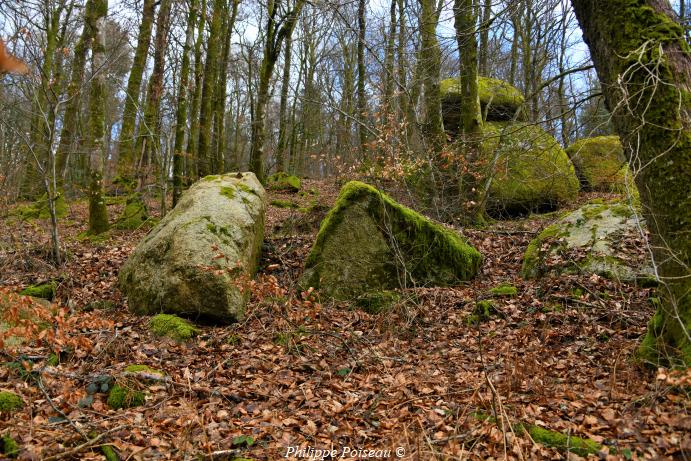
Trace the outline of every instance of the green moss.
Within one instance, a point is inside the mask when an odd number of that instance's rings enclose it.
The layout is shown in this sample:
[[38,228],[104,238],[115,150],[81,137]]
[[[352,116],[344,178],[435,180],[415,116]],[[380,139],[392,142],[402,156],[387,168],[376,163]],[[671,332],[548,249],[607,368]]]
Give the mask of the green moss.
[[107,404],[114,409],[129,408],[143,405],[145,401],[145,396],[143,392],[136,390],[117,384],[111,388],[107,401]]
[[109,445],[102,445],[100,448],[102,453],[107,461],[120,461],[120,458],[117,453],[113,446]]
[[254,190],[246,184],[241,182],[240,182],[238,183],[237,184],[237,188],[244,192],[256,195],[256,191]]
[[271,205],[280,208],[296,208],[294,209],[300,208],[298,204],[289,200],[275,199],[270,202]]
[[388,290],[374,292],[366,293],[358,297],[355,302],[356,306],[361,309],[370,314],[377,314],[387,310],[402,300],[399,292]]
[[235,192],[236,194],[235,188],[227,186],[222,186],[220,189],[220,194],[225,197],[231,200],[235,199]]
[[24,402],[20,396],[14,393],[7,391],[0,391],[0,413],[9,413],[14,412],[24,407]]
[[[47,194],[45,193],[34,202],[29,205],[21,205],[15,208],[14,213],[24,220],[40,218],[38,219],[49,219],[50,217]],[[68,208],[63,193],[59,193],[55,202],[55,210],[57,219],[67,216]]]
[[[480,253],[454,232],[399,204],[373,187],[357,181],[351,181],[343,187],[335,204],[323,220],[314,245],[306,261],[306,272],[310,276],[301,284],[320,288],[321,275],[327,264],[338,264],[331,261],[323,261],[322,255],[327,241],[341,230],[352,237],[354,231],[347,228],[340,229],[343,220],[347,219],[345,226],[368,222],[377,229],[363,229],[361,238],[368,241],[352,242],[357,246],[377,244],[370,249],[377,252],[386,261],[373,261],[381,271],[374,280],[364,277],[360,286],[347,286],[331,287],[342,294],[332,294],[338,297],[361,293],[371,290],[392,289],[400,287],[399,275],[403,273],[410,283],[444,286],[470,279],[476,275],[482,259]],[[396,258],[393,252],[400,252],[403,258]],[[353,212],[363,214],[354,218]],[[341,271],[340,266],[332,270]],[[356,264],[349,260],[345,263]]]
[[301,180],[296,176],[288,174],[284,172],[278,172],[266,178],[266,184],[270,189],[279,190],[283,190],[296,192],[301,189]]
[[36,285],[32,285],[22,290],[19,294],[21,295],[44,299],[51,301],[53,300],[56,294],[57,285],[54,281],[42,284]]
[[[487,114],[486,121],[507,121],[512,120],[517,110],[524,102],[524,97],[520,91],[507,82],[487,77],[478,77],[478,93],[483,114]],[[461,88],[459,78],[451,78],[440,81],[440,86],[445,128],[453,133],[460,122]]]
[[601,449],[601,445],[592,440],[568,435],[558,432],[532,425],[528,427],[528,432],[534,441],[543,445],[557,449],[561,451],[574,453],[580,456],[586,456],[590,454],[595,454]]
[[507,283],[503,283],[489,290],[490,295],[497,297],[513,297],[517,295],[518,289],[514,285]]
[[129,230],[138,229],[144,225],[149,219],[146,203],[145,203],[141,194],[139,193],[135,193],[128,196],[126,200],[126,204],[121,214],[118,218],[113,227],[117,229],[125,229]]
[[203,177],[201,180],[206,182],[220,180],[222,176],[218,175],[210,175]]
[[[655,308],[655,313],[648,324],[648,328],[636,353],[636,358],[643,363],[652,367],[664,366],[679,367],[687,367],[691,366],[691,343],[686,339],[685,341],[683,335],[681,341],[677,341],[675,336],[670,337],[666,329],[669,325],[665,320],[665,306],[662,301],[665,298],[659,297],[652,297],[651,302]],[[685,321],[684,327],[687,333],[691,330],[691,320],[687,317],[681,321]]]
[[548,250],[544,248],[546,243],[551,240],[559,238],[563,232],[559,225],[555,223],[546,228],[534,239],[530,243],[525,253],[522,268],[522,276],[525,278],[534,278],[542,274],[544,268],[538,267],[538,263],[542,258],[542,254]]
[[476,302],[475,306],[471,314],[467,318],[465,323],[471,324],[475,324],[485,322],[489,320],[494,316],[498,315],[503,317],[502,313],[498,310],[492,301],[488,300],[481,300]]
[[157,336],[166,336],[181,342],[188,340],[195,336],[198,332],[198,329],[190,322],[174,315],[166,314],[158,314],[149,320],[149,329]]
[[0,453],[10,458],[15,458],[19,454],[20,448],[18,444],[11,436],[7,435],[3,435],[0,439]]
[[538,126],[519,124],[486,123],[484,127],[485,139],[482,146],[482,154],[489,170],[484,173],[492,178],[487,201],[488,211],[500,213],[505,211],[512,214],[557,207],[574,199],[579,189],[579,184],[574,168],[566,154],[556,140]]
[[153,375],[165,376],[164,372],[151,368],[146,365],[140,364],[136,364],[134,365],[130,365],[125,368],[125,372],[134,373],[139,373],[141,372]]

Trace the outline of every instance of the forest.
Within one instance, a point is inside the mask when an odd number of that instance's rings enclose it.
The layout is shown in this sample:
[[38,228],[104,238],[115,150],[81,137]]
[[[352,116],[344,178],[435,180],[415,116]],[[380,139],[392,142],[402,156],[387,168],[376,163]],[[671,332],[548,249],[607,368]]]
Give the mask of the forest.
[[373,459],[438,460],[534,459],[683,460],[691,456],[691,5],[679,0],[0,0],[0,460],[198,460],[221,461]]

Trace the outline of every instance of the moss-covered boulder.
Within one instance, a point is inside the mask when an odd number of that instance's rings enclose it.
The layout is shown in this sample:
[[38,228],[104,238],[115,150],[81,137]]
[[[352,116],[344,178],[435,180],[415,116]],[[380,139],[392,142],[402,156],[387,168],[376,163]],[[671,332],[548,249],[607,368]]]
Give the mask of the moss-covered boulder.
[[277,190],[295,192],[299,191],[301,188],[301,181],[299,177],[283,172],[278,172],[266,178],[266,183],[268,188],[273,190]]
[[186,191],[175,208],[141,241],[120,271],[119,284],[128,301],[130,310],[142,314],[168,313],[188,317],[200,317],[213,321],[224,323],[241,319],[249,293],[245,285],[256,270],[263,240],[266,193],[253,173],[231,173],[201,179]]
[[141,194],[139,193],[130,194],[126,199],[125,206],[121,214],[118,218],[113,227],[120,229],[126,229],[130,230],[137,229],[144,225],[149,218],[146,204]]
[[553,209],[574,199],[579,189],[579,183],[574,168],[565,152],[554,138],[539,127],[534,125],[497,123],[486,123],[484,127],[485,139],[482,146],[483,156],[491,181],[486,204],[489,212],[500,215],[504,213],[512,214]]
[[583,189],[586,190],[625,193],[627,185],[626,180],[630,174],[622,145],[618,136],[599,136],[579,140],[567,147],[566,152],[574,165]]
[[626,204],[618,203],[586,204],[543,230],[530,244],[524,256],[522,275],[527,278],[536,278],[546,274],[573,273],[597,274],[605,277],[624,281],[647,280],[652,276],[652,268],[646,252],[630,246],[628,242],[640,238],[640,228],[644,227],[644,223],[638,214]]
[[307,259],[303,276],[300,283],[304,287],[315,287],[323,295],[338,299],[352,299],[371,291],[380,291],[413,286],[439,286],[450,285],[473,278],[479,270],[481,254],[454,232],[397,203],[392,199],[375,188],[353,180],[343,187],[335,204],[322,222],[316,241]]
[[[50,214],[48,196],[46,192],[34,202],[28,205],[23,205],[19,206],[15,209],[15,213],[23,220],[34,219],[50,219]],[[58,193],[55,199],[55,212],[57,218],[62,218],[67,215],[68,209],[63,193]]]
[[[478,82],[479,97],[482,110],[486,117],[486,121],[509,121],[513,119],[517,110],[524,102],[524,97],[518,89],[504,81],[487,77],[479,77]],[[456,133],[460,124],[461,94],[460,78],[451,78],[440,81],[440,87],[442,102],[442,110],[445,129],[451,133]]]

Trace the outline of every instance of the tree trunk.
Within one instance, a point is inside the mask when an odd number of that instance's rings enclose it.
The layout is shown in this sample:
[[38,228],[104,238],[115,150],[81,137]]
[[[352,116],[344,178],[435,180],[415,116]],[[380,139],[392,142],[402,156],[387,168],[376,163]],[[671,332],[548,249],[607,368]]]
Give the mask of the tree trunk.
[[464,204],[463,216],[468,216],[470,221],[482,220],[484,200],[481,196],[481,192],[478,160],[482,135],[482,119],[478,85],[478,50],[476,32],[475,28],[477,23],[472,6],[472,0],[455,0],[454,10],[456,35],[461,62],[460,69],[461,101],[460,105],[461,109],[460,125],[461,141],[459,145],[459,152],[465,159],[466,166],[459,173],[459,198]]
[[199,136],[197,154],[199,173],[202,177],[212,174],[215,170],[211,150],[213,114],[213,101],[217,72],[217,65],[220,57],[219,53],[220,49],[219,44],[222,25],[222,18],[225,11],[224,0],[214,0],[214,8],[211,20],[207,45],[207,51],[201,97],[201,108],[199,118]]
[[184,184],[184,157],[183,146],[187,121],[187,102],[189,86],[190,54],[194,43],[194,34],[195,24],[199,13],[197,0],[191,0],[190,2],[187,22],[186,37],[182,55],[178,93],[173,161],[173,194],[172,198],[173,208],[176,205],[181,195]]
[[108,0],[93,0],[93,9],[87,19],[95,38],[92,47],[92,79],[89,103],[90,146],[89,161],[90,178],[89,193],[89,234],[99,234],[108,230],[108,219],[103,188],[103,176],[105,151],[105,93],[106,89],[105,74],[103,67],[105,60],[105,34],[104,25],[108,7]]
[[481,19],[480,40],[479,65],[479,73],[484,76],[489,76],[489,26],[492,10],[492,0],[484,0],[483,10],[483,14]]
[[651,235],[654,260],[661,282],[660,292],[662,301],[649,325],[649,329],[640,349],[641,357],[654,363],[667,362],[691,365],[691,342],[689,330],[691,326],[691,196],[688,191],[691,180],[691,53],[682,27],[676,22],[674,12],[667,0],[625,1],[573,0],[573,6],[592,56],[616,130],[621,138],[631,166],[635,173],[644,213]]
[[[75,47],[70,82],[67,89],[67,100],[64,114],[59,146],[56,155],[56,174],[59,187],[61,191],[69,156],[78,144],[79,120],[79,112],[81,105],[81,93],[84,82],[84,74],[87,55],[90,49],[93,38],[93,31],[85,21],[82,33]],[[85,7],[85,17],[89,16],[93,1],[87,0]]]
[[200,0],[202,5],[198,29],[198,33],[195,45],[195,66],[194,75],[195,79],[190,114],[190,129],[187,147],[188,178],[190,181],[199,177],[199,166],[197,148],[198,148],[199,128],[199,118],[204,72],[204,68],[202,62],[202,50],[203,40],[207,11],[207,0]]
[[122,126],[120,134],[119,143],[118,174],[124,177],[131,177],[134,169],[136,144],[135,127],[138,109],[142,78],[146,65],[153,26],[155,8],[157,0],[144,0],[143,11],[134,58],[130,72],[126,93],[122,119]]
[[307,0],[296,0],[294,7],[287,12],[283,18],[277,17],[279,8],[276,4],[276,0],[269,0],[267,7],[267,23],[265,33],[264,53],[259,74],[259,83],[251,129],[252,133],[252,142],[250,154],[250,169],[262,183],[264,179],[263,155],[265,138],[265,121],[266,109],[269,99],[269,87],[274,68],[284,40],[292,33],[298,17]]
[[281,87],[279,113],[279,135],[276,156],[276,167],[277,171],[286,171],[286,152],[288,145],[288,95],[290,80],[290,74],[292,47],[292,35],[287,37],[284,53],[284,62],[283,73],[281,83]]
[[424,88],[424,103],[426,119],[424,126],[424,134],[432,150],[435,155],[440,153],[445,138],[441,110],[440,80],[441,62],[441,52],[436,33],[438,18],[434,0],[419,0],[421,7],[420,27],[421,41],[421,46],[418,59],[420,64],[421,76]]
[[154,50],[154,60],[152,72],[148,86],[146,104],[145,103],[143,122],[140,126],[136,152],[142,152],[141,165],[137,167],[136,175],[138,179],[138,191],[144,186],[149,175],[149,169],[160,150],[160,105],[163,92],[165,53],[167,45],[167,38],[172,0],[161,0],[157,23]]
[[367,118],[366,81],[365,56],[366,10],[367,0],[358,0],[358,32],[357,55],[357,71],[358,75],[357,90],[357,118],[359,121],[357,128],[358,132],[361,160],[365,159],[367,155],[367,132],[366,128]]
[[225,130],[228,69],[230,54],[232,34],[237,16],[240,0],[231,0],[232,2],[230,17],[226,19],[222,36],[223,40],[223,45],[221,53],[220,64],[217,74],[217,80],[214,105],[214,138],[215,172],[221,174],[228,170],[225,164]]

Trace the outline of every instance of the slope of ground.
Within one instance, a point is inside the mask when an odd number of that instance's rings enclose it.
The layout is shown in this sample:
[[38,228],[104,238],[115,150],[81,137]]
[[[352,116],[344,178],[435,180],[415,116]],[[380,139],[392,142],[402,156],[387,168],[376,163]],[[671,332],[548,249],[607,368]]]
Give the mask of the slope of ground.
[[[22,222],[7,214],[0,221],[0,285],[6,293],[49,278],[59,280],[57,292],[63,311],[53,312],[45,339],[3,349],[0,371],[0,389],[20,394],[26,406],[18,412],[0,416],[0,435],[10,435],[23,447],[19,459],[103,459],[102,445],[112,445],[120,459],[258,459],[298,458],[300,449],[332,449],[353,456],[374,458],[379,453],[354,450],[392,450],[388,459],[578,459],[578,455],[537,443],[522,427],[534,425],[574,436],[590,438],[604,447],[601,456],[611,459],[682,459],[691,456],[689,377],[664,370],[650,371],[630,359],[653,311],[649,301],[650,289],[617,283],[594,276],[570,276],[526,282],[519,277],[523,253],[530,239],[558,215],[545,215],[495,223],[488,228],[461,230],[485,256],[482,274],[470,284],[452,288],[418,288],[409,290],[393,309],[373,316],[344,304],[321,303],[317,293],[298,293],[293,289],[322,217],[339,191],[333,182],[306,181],[302,196],[272,192],[262,266],[245,322],[225,327],[201,326],[199,337],[182,344],[153,336],[144,318],[131,315],[115,285],[117,271],[146,230],[114,231],[102,242],[77,239],[85,227],[86,205],[76,203],[60,226],[68,261],[58,269],[50,263],[46,221]],[[107,406],[105,394],[96,394],[91,406],[79,407],[90,383],[105,374],[146,392],[144,406],[114,411]],[[517,296],[492,298],[497,314],[483,324],[468,321],[477,301],[488,298],[490,288],[506,282],[517,287]],[[164,372],[164,377],[126,373],[126,366],[139,363]],[[60,364],[50,360],[53,349],[62,349]]]

